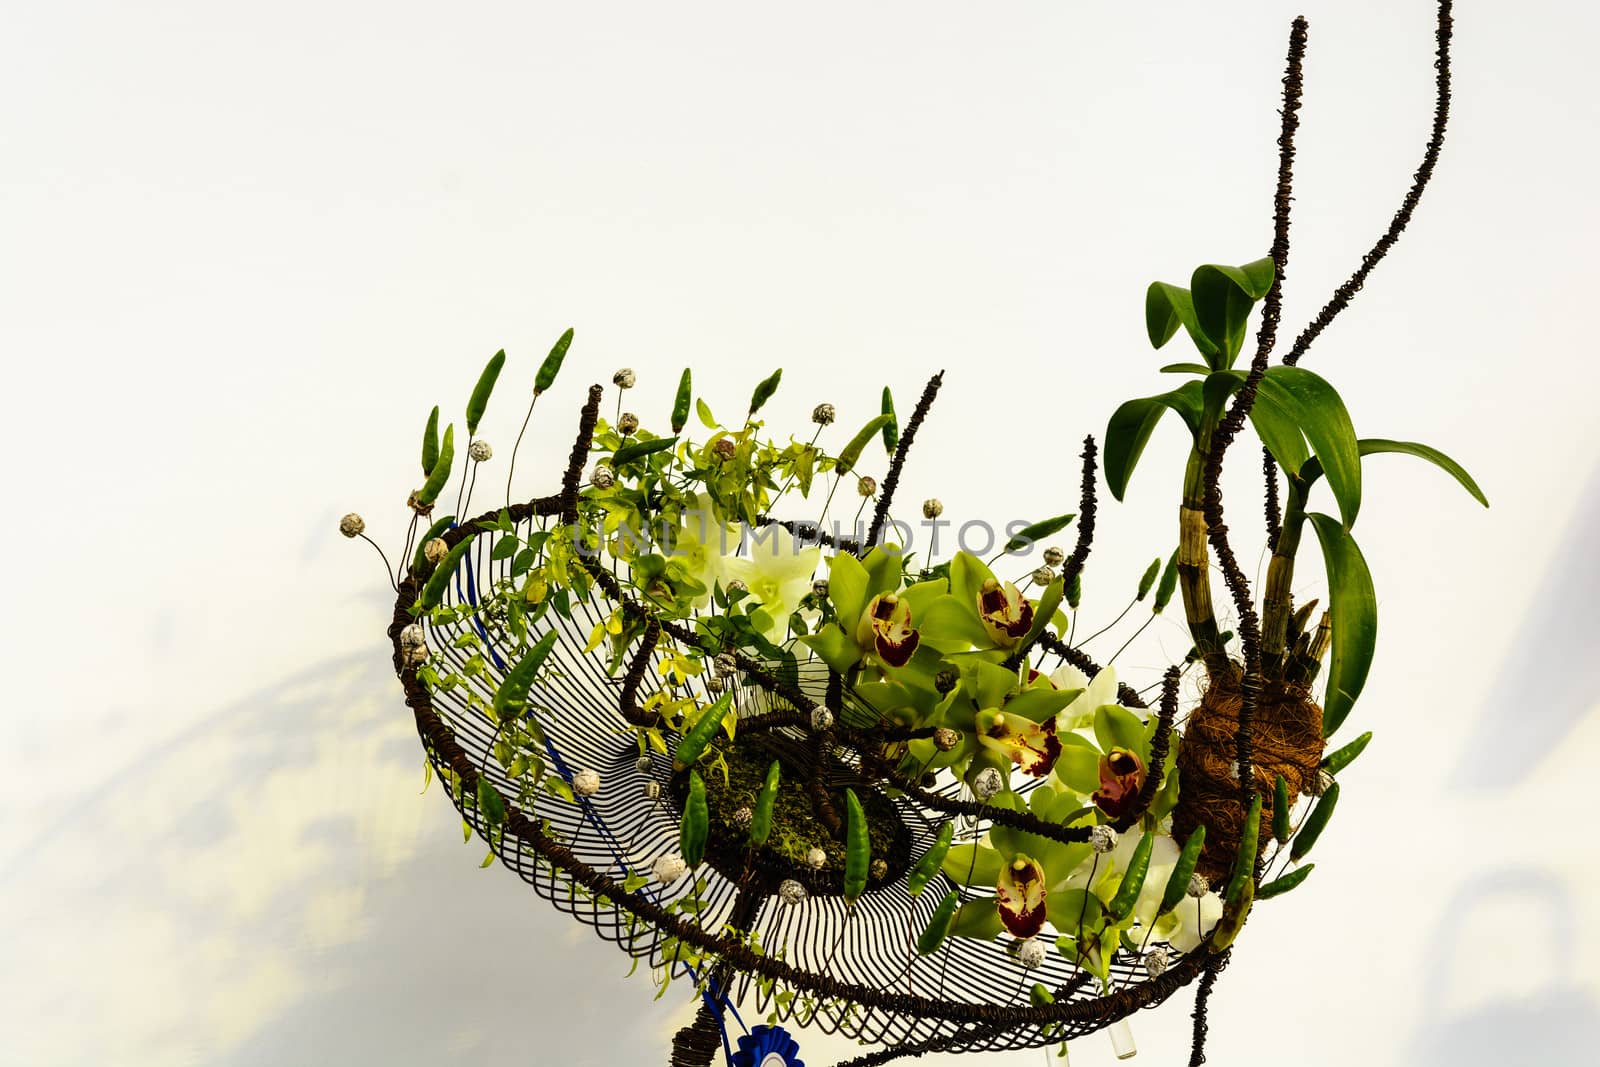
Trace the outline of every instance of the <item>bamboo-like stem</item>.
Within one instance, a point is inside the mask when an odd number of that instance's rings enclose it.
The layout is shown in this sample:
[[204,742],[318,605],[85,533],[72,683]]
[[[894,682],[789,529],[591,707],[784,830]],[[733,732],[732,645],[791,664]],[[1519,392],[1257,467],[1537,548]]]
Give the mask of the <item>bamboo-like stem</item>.
[[1292,593],[1295,560],[1305,521],[1305,487],[1296,479],[1291,478],[1285,503],[1283,519],[1269,565],[1263,599],[1262,647],[1264,666],[1270,668],[1280,663],[1285,650],[1288,624],[1293,610]]

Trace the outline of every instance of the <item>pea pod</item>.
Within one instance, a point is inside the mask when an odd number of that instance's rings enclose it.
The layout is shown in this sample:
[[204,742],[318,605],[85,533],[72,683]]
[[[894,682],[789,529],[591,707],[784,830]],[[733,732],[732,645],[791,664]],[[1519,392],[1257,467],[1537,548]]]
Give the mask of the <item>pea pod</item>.
[[923,955],[929,955],[937,951],[945,938],[960,901],[960,893],[952,888],[935,909],[927,925],[917,940],[917,951]]
[[749,842],[754,847],[760,847],[765,844],[772,827],[775,804],[779,786],[781,774],[779,761],[774,760],[768,770],[764,786],[759,793],[753,808],[752,817],[749,829]]
[[1278,878],[1273,881],[1262,886],[1256,891],[1256,900],[1268,899],[1287,892],[1293,889],[1306,879],[1314,868],[1316,864],[1308,864]]
[[433,524],[422,537],[414,554],[412,571],[420,575],[427,562],[425,554],[426,545],[432,540],[442,535],[454,523],[454,516],[444,516]]
[[692,377],[690,368],[685,368],[681,376],[671,416],[671,428],[674,435],[681,433],[688,420],[692,398]]
[[1260,820],[1262,808],[1262,796],[1258,791],[1254,796],[1241,833],[1238,851],[1235,858],[1233,869],[1224,894],[1224,901],[1231,903],[1238,899],[1243,885],[1254,883],[1254,873],[1258,852]]
[[689,789],[680,826],[680,851],[686,863],[692,867],[698,866],[703,859],[708,835],[709,817],[705,785],[698,773],[690,770]]
[[908,876],[908,891],[913,898],[918,897],[932,878],[940,869],[953,839],[954,826],[953,822],[945,822],[940,827],[935,841],[913,867]]
[[1321,764],[1321,768],[1334,776],[1355,760],[1364,750],[1372,739],[1373,733],[1368,731],[1326,757]]
[[1286,779],[1280,774],[1276,776],[1272,820],[1273,836],[1279,843],[1287,842],[1290,832],[1290,798]]
[[497,719],[518,716],[526,706],[529,691],[540,667],[552,650],[559,635],[557,630],[551,629],[508,671],[494,695],[492,705]]
[[677,442],[677,437],[661,438],[648,441],[636,441],[619,447],[612,456],[610,465],[615,469],[629,462],[673,447]]
[[1290,855],[1292,861],[1298,862],[1313,846],[1331,817],[1336,806],[1339,794],[1339,785],[1335,782],[1319,800],[1293,839]]
[[1115,922],[1120,922],[1131,914],[1141,892],[1148,873],[1155,837],[1155,833],[1147,832],[1141,836],[1121,882],[1107,909],[1108,913]]
[[899,428],[891,391],[887,385],[883,388],[881,413],[890,417],[888,422],[882,426],[882,439],[887,453],[892,456],[898,446],[899,438]]
[[537,397],[552,386],[572,341],[574,332],[570,327],[559,338],[542,363],[536,374],[533,395]]
[[1159,913],[1164,914],[1176,907],[1185,897],[1203,847],[1206,833],[1204,825],[1198,825],[1190,834],[1181,850],[1179,858],[1170,875],[1162,897]]
[[1159,557],[1153,560],[1141,577],[1135,601],[1143,601],[1154,585],[1162,567],[1162,562]]
[[778,368],[771,376],[759,383],[753,393],[748,415],[753,416],[776,392],[782,377],[782,368]]
[[847,822],[846,831],[846,853],[844,883],[844,898],[851,905],[862,896],[866,888],[870,859],[870,840],[865,812],[855,792],[847,787],[846,792]]
[[449,478],[454,463],[453,424],[446,427],[439,454],[421,489],[417,491],[418,501],[425,506],[434,503]]
[[837,458],[835,469],[840,476],[849,473],[854,467],[871,438],[879,432],[892,416],[880,414],[868,422],[846,445]]
[[416,602],[411,609],[413,616],[438,606],[452,576],[469,549],[476,534],[472,533],[468,535],[451,550],[435,569],[425,584]]
[[1175,550],[1168,560],[1158,585],[1152,608],[1153,613],[1160,614],[1171,600],[1176,588],[1177,574],[1177,551]]
[[487,363],[470,397],[466,410],[466,423],[469,435],[474,435],[483,415],[506,358],[505,351],[501,348]]
[[1043,1007],[1055,1002],[1055,997],[1043,984],[1035,982],[1030,991],[1030,1001],[1034,1007]]
[[438,419],[440,411],[439,407],[435,406],[429,416],[423,437],[421,455],[422,471],[425,477],[430,474],[438,460],[439,450]]
[[1005,547],[1005,552],[1010,553],[1043,539],[1063,529],[1071,523],[1075,517],[1075,513],[1068,513],[1026,525],[1009,538]]
[[1241,929],[1253,905],[1255,893],[1255,887],[1253,879],[1245,879],[1238,900],[1225,908],[1223,915],[1214,929],[1212,947],[1213,952],[1220,952],[1231,946]]
[[680,771],[690,766],[699,758],[721,725],[732,701],[732,692],[728,691],[717,698],[685,732],[676,749],[673,762],[674,769]]

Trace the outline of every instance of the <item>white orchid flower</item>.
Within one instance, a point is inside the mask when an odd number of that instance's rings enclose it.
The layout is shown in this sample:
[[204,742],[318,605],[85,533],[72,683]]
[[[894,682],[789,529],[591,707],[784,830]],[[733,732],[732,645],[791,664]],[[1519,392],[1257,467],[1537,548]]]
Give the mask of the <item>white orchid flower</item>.
[[770,638],[786,633],[790,616],[809,593],[821,559],[821,551],[819,547],[800,548],[797,540],[783,527],[771,526],[751,533],[749,540],[750,558],[729,558],[726,562],[727,574],[746,583],[751,603],[759,603],[769,620],[765,634]]
[[1209,892],[1198,899],[1186,896],[1173,912],[1176,922],[1174,929],[1165,938],[1173,948],[1183,952],[1193,952],[1221,918],[1224,908],[1221,897],[1216,892]]
[[702,608],[711,602],[713,588],[719,582],[726,588],[730,558],[739,546],[739,532],[736,524],[717,521],[711,497],[701,492],[695,497],[692,506],[686,507],[681,517],[681,524],[674,529],[669,556],[683,565],[688,575],[705,587],[705,591],[693,600],[695,608]]
[[1092,727],[1096,709],[1103,705],[1118,703],[1118,683],[1114,667],[1103,667],[1090,681],[1080,670],[1068,664],[1062,666],[1050,675],[1051,682],[1060,690],[1083,689],[1080,695],[1057,715],[1057,731],[1062,732]]

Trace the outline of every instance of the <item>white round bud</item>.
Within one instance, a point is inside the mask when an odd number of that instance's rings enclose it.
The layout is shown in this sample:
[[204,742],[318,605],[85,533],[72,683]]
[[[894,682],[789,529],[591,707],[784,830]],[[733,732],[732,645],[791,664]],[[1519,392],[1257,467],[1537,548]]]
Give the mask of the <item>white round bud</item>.
[[973,791],[980,801],[987,801],[1002,791],[1005,783],[999,770],[993,767],[988,767],[981,770],[975,778],[972,785]]
[[687,869],[687,864],[681,856],[675,855],[664,855],[657,858],[652,867],[652,873],[658,883],[664,886],[669,886],[683,876]]
[[931,520],[936,519],[943,513],[944,507],[941,501],[937,498],[929,498],[923,502],[922,511],[925,518]]
[[479,439],[471,442],[468,452],[469,458],[475,462],[481,463],[486,462],[492,458],[493,450],[489,442],[485,440]]
[[1092,827],[1089,834],[1089,842],[1093,851],[1100,854],[1106,854],[1115,849],[1118,841],[1118,835],[1114,828],[1106,824],[1100,824]]
[[808,852],[805,859],[806,865],[815,870],[819,870],[825,866],[827,862],[827,854],[821,847],[813,847]]
[[625,367],[615,371],[612,379],[614,384],[623,389],[633,388],[636,383],[636,375],[633,369]]
[[1187,897],[1200,898],[1210,892],[1209,880],[1204,875],[1197,872],[1192,874],[1186,890]]
[[877,493],[878,485],[876,479],[871,476],[861,476],[858,480],[857,489],[860,496],[864,498],[871,498]]
[[784,879],[778,887],[778,896],[786,905],[798,905],[807,899],[808,893],[801,883],[793,879]]
[[819,732],[831,729],[835,721],[834,713],[825,706],[818,706],[811,712],[811,725],[813,730]]
[[449,546],[443,538],[435,537],[428,540],[424,545],[423,554],[426,561],[433,564],[437,564],[449,554]]
[[714,662],[714,669],[717,674],[723,676],[730,676],[738,670],[738,660],[734,653],[725,651],[716,655]]
[[631,412],[624,412],[618,417],[617,430],[621,435],[628,436],[632,434],[638,429],[639,423],[638,416]]
[[820,403],[814,409],[812,415],[812,421],[818,425],[825,426],[834,422],[836,417],[836,411],[833,405],[829,403]]
[[424,629],[420,623],[410,623],[402,629],[399,636],[399,642],[402,649],[410,649],[426,645]]
[[616,480],[614,471],[609,465],[597,464],[594,468],[590,479],[593,486],[599,489],[607,489],[613,486]]
[[1147,973],[1151,978],[1158,978],[1167,971],[1170,965],[1170,960],[1166,947],[1158,945],[1147,952],[1144,958],[1144,966]]
[[583,769],[574,774],[571,784],[574,793],[580,797],[591,797],[598,793],[602,784],[598,772],[591,769]]
[[364,520],[359,514],[351,512],[342,517],[339,524],[340,533],[347,538],[354,538],[362,534],[365,528]]
[[1016,943],[1016,957],[1025,969],[1036,969],[1044,964],[1047,954],[1046,945],[1034,937]]
[[1045,549],[1043,553],[1043,562],[1050,567],[1056,567],[1061,565],[1065,559],[1065,554],[1061,548],[1054,546],[1050,546]]

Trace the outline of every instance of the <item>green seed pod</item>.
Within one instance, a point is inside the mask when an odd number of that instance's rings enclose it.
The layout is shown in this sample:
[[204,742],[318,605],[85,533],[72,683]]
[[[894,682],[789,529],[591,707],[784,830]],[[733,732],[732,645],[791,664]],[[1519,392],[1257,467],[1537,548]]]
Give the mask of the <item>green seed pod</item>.
[[1319,800],[1294,838],[1290,851],[1291,860],[1297,862],[1310,851],[1331,817],[1338,800],[1339,784],[1335,782]]
[[709,817],[705,786],[697,772],[690,770],[689,789],[680,826],[680,851],[686,863],[695,868],[702,862],[708,835]]
[[552,386],[572,341],[574,332],[570,327],[560,337],[542,363],[536,375],[533,393],[537,397]]
[[918,936],[917,949],[921,955],[929,955],[937,951],[945,938],[960,902],[960,893],[952,888],[946,895],[936,908],[923,932]]
[[1155,836],[1154,832],[1146,832],[1140,839],[1117,891],[1106,909],[1113,920],[1120,922],[1132,913],[1148,874]]
[[673,447],[678,442],[676,437],[660,438],[648,441],[638,441],[626,444],[616,450],[610,461],[610,465],[614,471],[629,462]]
[[720,727],[732,701],[733,693],[729,691],[724,693],[700,715],[684,734],[674,754],[673,765],[675,770],[680,771],[691,766],[698,759]]
[[1198,825],[1189,835],[1182,849],[1165,888],[1159,910],[1159,914],[1165,914],[1177,906],[1186,896],[1190,881],[1195,871],[1205,840],[1205,825]]
[[1290,800],[1288,786],[1282,774],[1276,776],[1272,822],[1274,838],[1280,843],[1287,842],[1290,831]]
[[671,428],[674,435],[679,434],[687,423],[690,411],[692,399],[692,376],[690,368],[685,368],[681,376],[671,416]]
[[889,417],[889,421],[882,426],[882,439],[887,453],[892,456],[898,446],[899,438],[899,428],[891,391],[887,385],[883,388],[881,413]]
[[1355,760],[1365,749],[1372,738],[1372,732],[1368,731],[1323,759],[1321,768],[1334,776]]
[[1163,571],[1157,589],[1152,611],[1157,614],[1161,613],[1171,600],[1175,591],[1177,578],[1177,554],[1176,549],[1169,558]]
[[438,424],[440,409],[436,405],[429,416],[423,437],[421,457],[422,471],[425,477],[430,474],[437,462],[439,454],[439,445]]
[[1162,566],[1162,561],[1157,557],[1149,566],[1141,577],[1135,601],[1142,601],[1148,594],[1155,583]]
[[436,462],[427,477],[422,488],[417,493],[417,500],[424,505],[430,505],[434,503],[447,482],[452,471],[454,454],[453,424],[446,427],[443,437],[442,445]]
[[892,416],[880,415],[870,420],[843,449],[837,458],[835,469],[840,476],[850,473],[863,452],[868,441],[881,430]]
[[852,905],[865,891],[870,860],[870,840],[865,812],[855,792],[847,787],[846,794],[847,820],[846,833],[846,854],[844,884],[844,898]]
[[1236,938],[1244,923],[1254,902],[1255,888],[1253,879],[1246,879],[1241,887],[1239,899],[1225,908],[1224,913],[1214,930],[1212,945],[1213,952],[1220,952],[1228,948]]
[[553,629],[548,632],[508,671],[494,695],[492,705],[497,719],[503,720],[509,716],[515,718],[525,709],[530,689],[540,667],[552,650],[559,635],[557,630]]
[[919,896],[929,882],[940,869],[953,839],[954,823],[947,821],[941,825],[935,841],[914,866],[908,876],[908,891],[913,898]]
[[472,533],[459,542],[439,564],[430,576],[412,609],[413,616],[438,606],[448,585],[450,579],[471,546],[476,534]]
[[1306,879],[1314,868],[1316,864],[1308,864],[1278,878],[1273,881],[1262,886],[1256,891],[1256,899],[1260,900],[1267,899],[1287,892],[1293,889]]
[[777,390],[782,376],[782,368],[780,368],[759,384],[754,390],[748,415],[752,416],[764,406]]
[[779,761],[774,760],[769,767],[764,785],[757,797],[752,813],[752,817],[749,829],[749,841],[752,846],[758,848],[765,844],[772,827],[775,806],[781,774]]
[[500,349],[487,363],[470,397],[466,410],[466,423],[469,435],[474,435],[483,415],[506,358],[504,350]]
[[413,560],[412,572],[420,575],[426,564],[425,550],[428,543],[448,530],[454,521],[454,516],[445,516],[434,523],[420,539]]
[[1035,982],[1030,991],[1030,1001],[1034,1007],[1043,1007],[1055,1002],[1055,997],[1043,984]]
[[1248,883],[1253,884],[1259,841],[1260,818],[1263,805],[1261,793],[1257,792],[1253,798],[1241,836],[1232,872],[1224,894],[1224,901],[1231,903],[1238,899],[1242,887]]
[[1081,572],[1073,575],[1072,579],[1066,586],[1066,599],[1069,606],[1072,610],[1076,611],[1080,605],[1082,588]]

